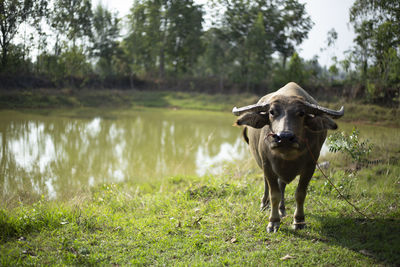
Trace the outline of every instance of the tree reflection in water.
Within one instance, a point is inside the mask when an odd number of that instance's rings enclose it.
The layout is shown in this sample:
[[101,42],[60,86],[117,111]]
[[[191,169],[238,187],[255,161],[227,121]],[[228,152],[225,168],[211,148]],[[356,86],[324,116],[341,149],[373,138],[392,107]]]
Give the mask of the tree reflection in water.
[[230,114],[205,112],[161,110],[121,111],[113,110],[90,118],[79,116],[39,115],[8,111],[0,112],[1,159],[0,164],[0,188],[3,198],[17,197],[23,199],[25,195],[33,194],[44,195],[50,198],[65,198],[78,190],[84,190],[96,184],[127,181],[147,181],[179,174],[186,175],[201,175],[220,171],[223,162],[249,157],[245,143],[241,140],[240,129],[231,126],[234,119]]

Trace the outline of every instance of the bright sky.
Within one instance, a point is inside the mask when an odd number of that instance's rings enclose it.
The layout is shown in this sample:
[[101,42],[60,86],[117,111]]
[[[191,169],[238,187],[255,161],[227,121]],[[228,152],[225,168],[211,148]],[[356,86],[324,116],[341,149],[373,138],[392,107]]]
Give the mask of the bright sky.
[[[308,39],[303,42],[300,48],[299,54],[306,59],[311,59],[314,55],[318,55],[320,64],[325,65],[330,64],[330,58],[334,55],[336,55],[339,61],[344,58],[344,52],[353,46],[353,40],[355,37],[353,30],[349,22],[349,10],[355,1],[355,0],[301,0],[299,1],[306,4],[307,13],[311,16],[312,20],[315,24],[311,31],[309,32]],[[328,45],[326,43],[328,31],[334,27],[338,35],[335,47],[328,50],[322,53],[320,52],[320,48],[324,48]]]
[[[354,33],[349,22],[349,10],[355,0],[298,0],[301,2],[306,4],[306,9],[312,20],[315,24],[310,32],[308,37],[298,49],[300,56],[306,59],[310,59],[317,55],[319,56],[319,61],[321,65],[331,65],[331,58],[334,54],[340,60],[344,58],[344,51],[348,50],[353,46]],[[99,2],[101,2],[111,10],[118,11],[120,16],[124,16],[129,13],[129,11],[133,4],[133,0],[94,0],[95,5]],[[326,48],[327,32],[334,27],[338,35],[335,47],[329,49],[323,52],[320,51],[321,48]],[[194,1],[200,4],[206,4],[208,0],[196,0]]]

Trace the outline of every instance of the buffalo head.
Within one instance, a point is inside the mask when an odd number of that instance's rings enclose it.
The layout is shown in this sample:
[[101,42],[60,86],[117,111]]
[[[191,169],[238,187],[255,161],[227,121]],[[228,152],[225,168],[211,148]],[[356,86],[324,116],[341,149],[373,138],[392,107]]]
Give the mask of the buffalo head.
[[236,122],[237,125],[244,125],[259,129],[267,125],[269,126],[268,131],[265,132],[265,136],[262,137],[273,153],[278,153],[282,158],[289,159],[295,158],[306,150],[306,145],[307,131],[315,132],[324,131],[330,129],[337,129],[337,125],[333,119],[341,117],[344,112],[343,106],[339,111],[333,110],[308,102],[302,97],[296,96],[275,95],[268,99],[268,103],[260,103],[239,108],[234,107],[233,113],[238,116],[242,115]]

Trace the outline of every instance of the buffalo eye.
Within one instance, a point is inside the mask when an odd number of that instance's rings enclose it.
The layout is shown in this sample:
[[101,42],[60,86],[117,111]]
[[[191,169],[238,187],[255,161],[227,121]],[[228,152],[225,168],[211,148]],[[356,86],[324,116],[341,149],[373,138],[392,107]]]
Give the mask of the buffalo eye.
[[298,114],[299,117],[303,117],[305,114],[305,112],[303,111],[299,111]]
[[271,109],[269,112],[271,116],[274,116],[275,115],[275,111]]

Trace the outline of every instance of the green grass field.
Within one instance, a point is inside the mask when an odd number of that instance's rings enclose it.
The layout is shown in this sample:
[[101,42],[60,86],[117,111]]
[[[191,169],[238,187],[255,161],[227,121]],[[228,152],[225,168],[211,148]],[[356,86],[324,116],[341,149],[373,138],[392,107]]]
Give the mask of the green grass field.
[[[296,231],[291,228],[292,219],[290,215],[284,218],[279,233],[267,234],[266,227],[268,222],[266,213],[259,211],[259,203],[264,187],[259,171],[238,163],[227,166],[222,175],[199,177],[171,177],[159,183],[121,184],[107,184],[96,187],[87,194],[77,196],[66,202],[49,202],[42,200],[31,205],[24,205],[0,210],[1,266],[30,265],[127,265],[261,265],[266,266],[285,265],[362,266],[400,264],[400,208],[400,166],[389,163],[364,168],[357,172],[346,171],[346,166],[330,168],[327,173],[344,195],[370,218],[364,218],[347,204],[317,171],[310,185],[306,202],[306,216],[307,226],[305,230]],[[295,181],[287,187],[287,203],[288,215],[294,212]]]

